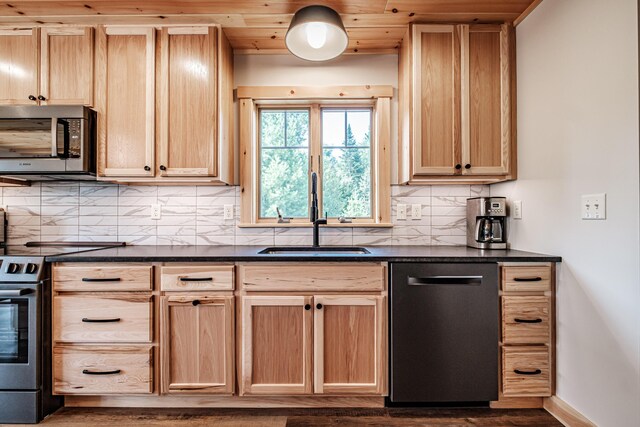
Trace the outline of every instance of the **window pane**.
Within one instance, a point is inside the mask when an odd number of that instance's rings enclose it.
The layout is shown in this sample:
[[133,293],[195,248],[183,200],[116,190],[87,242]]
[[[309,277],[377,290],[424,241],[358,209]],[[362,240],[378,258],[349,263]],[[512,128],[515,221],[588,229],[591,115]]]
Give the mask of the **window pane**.
[[260,208],[259,217],[264,218],[272,218],[277,216],[276,207],[280,209],[282,215],[288,217],[308,217],[308,204],[309,124],[309,115],[307,110],[260,110],[260,135],[261,139],[260,162]]
[[372,218],[371,157],[369,138],[371,127],[371,109],[346,109],[342,110],[328,109],[322,111],[323,181],[323,211],[327,212],[330,217],[337,217],[342,216]]
[[344,146],[345,134],[345,111],[340,111],[324,110],[322,114],[322,130],[323,146]]
[[368,146],[370,145],[371,114],[371,113],[368,109],[367,111],[347,111],[347,145]]

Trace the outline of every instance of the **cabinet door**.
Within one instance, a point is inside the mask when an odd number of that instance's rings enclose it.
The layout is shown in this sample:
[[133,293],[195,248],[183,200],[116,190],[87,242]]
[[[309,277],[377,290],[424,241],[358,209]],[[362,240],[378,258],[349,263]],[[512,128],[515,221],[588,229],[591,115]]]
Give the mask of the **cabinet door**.
[[459,173],[460,151],[460,45],[459,34],[454,25],[414,25],[412,29],[413,47],[412,57],[413,67],[413,173],[417,175],[451,175]]
[[43,27],[41,31],[40,78],[41,86],[40,95],[44,98],[41,103],[45,105],[50,104],[93,105],[93,85],[94,65],[93,29],[89,27],[83,28],[51,28]]
[[462,29],[463,39],[463,88],[462,149],[464,169],[463,174],[476,175],[503,175],[509,173],[511,137],[511,39],[511,27],[506,25],[485,25],[471,26],[463,25]]
[[161,31],[161,95],[160,162],[159,173],[163,176],[216,176],[216,136],[217,124],[216,103],[217,95],[216,54],[217,40],[215,27],[166,28]]
[[387,369],[386,360],[387,347],[385,298],[381,296],[315,296],[314,301],[314,393],[335,394],[383,394]]
[[0,104],[17,104],[36,105],[38,92],[38,29],[0,29]]
[[165,296],[162,300],[163,317],[162,322],[162,393],[206,394],[229,394],[233,392],[234,317],[233,296],[191,296]]
[[280,395],[312,394],[312,338],[313,334],[311,305],[313,297],[307,296],[243,296],[241,334],[242,338],[241,353],[241,395],[261,394]]
[[99,27],[97,49],[97,75],[96,104],[98,112],[98,172],[100,176],[111,177],[154,177],[155,111],[155,30],[151,28],[121,27]]

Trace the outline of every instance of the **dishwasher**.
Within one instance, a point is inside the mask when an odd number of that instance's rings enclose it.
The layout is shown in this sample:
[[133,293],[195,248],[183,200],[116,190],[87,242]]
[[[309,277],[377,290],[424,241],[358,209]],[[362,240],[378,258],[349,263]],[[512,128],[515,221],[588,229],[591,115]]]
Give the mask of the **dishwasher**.
[[389,400],[392,404],[399,403],[464,404],[487,402],[498,399],[498,361],[499,331],[498,263],[392,263],[390,267],[391,282],[390,291],[390,352],[391,375]]

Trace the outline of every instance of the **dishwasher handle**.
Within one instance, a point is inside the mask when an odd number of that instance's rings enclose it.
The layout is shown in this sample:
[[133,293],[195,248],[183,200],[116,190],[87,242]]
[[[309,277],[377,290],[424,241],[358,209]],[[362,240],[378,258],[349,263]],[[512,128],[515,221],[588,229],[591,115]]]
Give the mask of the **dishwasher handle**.
[[408,277],[408,285],[411,286],[436,285],[481,285],[483,276],[426,276],[424,277]]

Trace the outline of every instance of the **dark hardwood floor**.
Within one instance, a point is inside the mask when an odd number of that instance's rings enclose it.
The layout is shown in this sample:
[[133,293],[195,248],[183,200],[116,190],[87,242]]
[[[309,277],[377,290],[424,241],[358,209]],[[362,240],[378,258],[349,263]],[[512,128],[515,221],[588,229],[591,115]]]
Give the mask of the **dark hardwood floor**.
[[511,426],[562,427],[562,424],[543,409],[494,410],[486,408],[450,409],[416,408],[344,409],[175,409],[107,408],[63,408],[45,420],[42,424],[53,426],[136,426],[212,426],[229,427],[252,426],[276,427],[297,426],[405,426],[409,427],[420,426],[490,427]]

